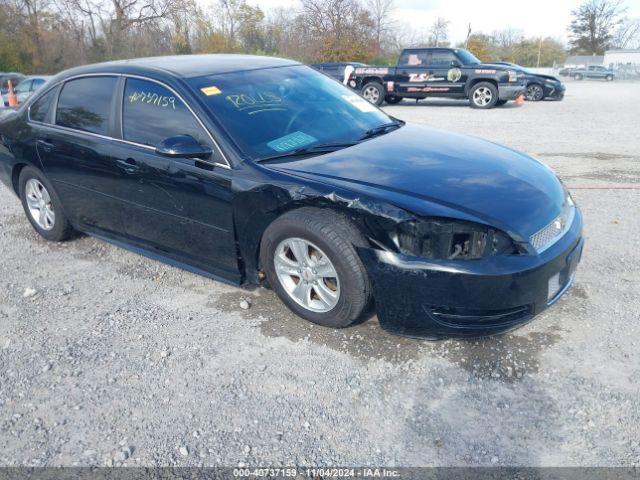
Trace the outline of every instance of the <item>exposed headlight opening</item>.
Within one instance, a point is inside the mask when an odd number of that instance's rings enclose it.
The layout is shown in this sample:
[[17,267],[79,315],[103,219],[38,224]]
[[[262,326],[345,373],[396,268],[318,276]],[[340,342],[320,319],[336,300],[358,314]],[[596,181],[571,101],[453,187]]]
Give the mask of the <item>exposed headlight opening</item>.
[[469,260],[498,255],[511,255],[523,253],[508,235],[496,229],[484,225],[461,221],[445,219],[425,219],[401,223],[392,235],[392,239],[400,252],[409,255],[432,259]]

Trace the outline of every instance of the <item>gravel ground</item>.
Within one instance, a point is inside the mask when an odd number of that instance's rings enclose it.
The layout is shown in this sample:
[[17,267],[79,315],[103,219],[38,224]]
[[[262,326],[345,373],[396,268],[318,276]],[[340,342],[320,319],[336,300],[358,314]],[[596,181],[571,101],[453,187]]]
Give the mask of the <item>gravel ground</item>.
[[[87,236],[61,245],[40,240],[27,222],[17,198],[0,186],[0,466],[140,465],[362,465],[423,466],[438,465],[623,466],[640,465],[640,253],[638,246],[640,191],[640,84],[569,82],[566,100],[477,112],[457,101],[408,102],[387,110],[400,118],[476,135],[528,151],[550,164],[569,185],[586,218],[586,248],[574,287],[554,307],[523,328],[504,336],[476,341],[422,341],[391,336],[380,329],[375,318],[353,328],[337,331],[314,326],[290,314],[269,290],[233,288],[138,256]],[[250,303],[248,310],[239,307],[244,299]]]

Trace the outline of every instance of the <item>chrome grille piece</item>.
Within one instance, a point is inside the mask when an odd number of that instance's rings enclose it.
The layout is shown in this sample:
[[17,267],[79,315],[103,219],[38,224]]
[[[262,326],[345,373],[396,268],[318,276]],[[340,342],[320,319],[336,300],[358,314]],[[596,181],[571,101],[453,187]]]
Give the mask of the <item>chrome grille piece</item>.
[[549,224],[534,234],[530,238],[530,242],[535,249],[539,253],[545,250],[554,244],[569,228],[573,221],[575,213],[575,208],[570,202],[566,202],[562,212]]

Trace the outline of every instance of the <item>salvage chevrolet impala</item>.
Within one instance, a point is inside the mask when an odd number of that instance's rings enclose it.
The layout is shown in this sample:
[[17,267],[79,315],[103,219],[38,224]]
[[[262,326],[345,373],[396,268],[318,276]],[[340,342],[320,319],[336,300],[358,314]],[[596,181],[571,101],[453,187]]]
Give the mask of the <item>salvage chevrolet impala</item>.
[[0,179],[19,196],[32,227],[48,241],[64,241],[80,231],[197,273],[236,284],[267,282],[290,309],[305,319],[325,326],[344,327],[363,317],[373,301],[381,326],[393,333],[431,338],[496,334],[516,328],[556,301],[571,285],[583,247],[581,214],[566,188],[549,168],[526,154],[482,140],[402,122],[391,117],[349,89],[310,68],[289,60],[235,55],[207,55],[139,59],[86,66],[62,72],[19,109],[0,119]]

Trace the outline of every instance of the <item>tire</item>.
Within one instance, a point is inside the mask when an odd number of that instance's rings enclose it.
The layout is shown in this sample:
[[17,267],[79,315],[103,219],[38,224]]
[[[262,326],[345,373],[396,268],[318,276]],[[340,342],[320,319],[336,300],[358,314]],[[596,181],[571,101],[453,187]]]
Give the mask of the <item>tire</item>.
[[[51,184],[41,171],[31,166],[27,166],[22,169],[19,178],[19,195],[26,215],[33,228],[44,238],[49,241],[58,242],[66,240],[73,236],[74,230],[64,213],[59,199]],[[41,218],[36,212],[44,212]],[[41,207],[36,210],[36,206]]]
[[[371,285],[364,267],[355,250],[355,246],[365,246],[366,242],[360,233],[347,218],[338,213],[328,210],[305,207],[285,214],[274,221],[265,231],[261,242],[260,261],[269,283],[284,304],[297,315],[311,322],[324,326],[335,328],[343,328],[355,322],[369,306],[371,299]],[[311,261],[301,269],[297,269],[297,258],[293,253],[294,249],[287,249],[291,241],[303,241],[309,248],[299,256],[309,255],[310,260],[314,254],[321,253],[320,260],[329,261],[334,270],[336,281],[316,280],[306,275],[314,265],[326,269],[319,262]],[[330,287],[338,296],[331,299],[335,302],[331,307],[323,304],[320,293]],[[301,282],[308,282],[301,286],[301,291],[308,287],[309,294],[295,297],[293,292],[297,290]],[[283,252],[287,256],[284,268],[281,260]],[[322,311],[313,308],[314,305],[323,307]],[[303,305],[304,300],[309,302],[308,306]],[[322,281],[325,288],[320,289]]]
[[382,104],[385,98],[385,94],[383,85],[378,82],[369,82],[363,86],[362,91],[361,89],[362,96],[370,102],[378,106]]
[[574,76],[574,80],[576,80],[580,81],[584,79],[583,75],[581,74],[575,74]]
[[613,75],[608,75],[605,77],[606,81],[610,81],[609,82],[614,80],[614,79]]
[[387,95],[385,98],[385,102],[391,105],[393,105],[401,103],[403,99],[402,97],[394,95]]
[[496,103],[496,105],[497,107],[505,105],[507,102],[508,104],[508,100],[498,100]]
[[531,83],[527,87],[525,98],[528,101],[536,102],[544,99],[544,90],[542,86],[536,83]]
[[473,86],[469,94],[470,104],[472,108],[481,109],[489,109],[494,107],[498,101],[498,91],[496,86],[489,82],[479,82]]

